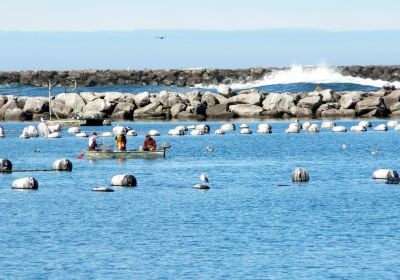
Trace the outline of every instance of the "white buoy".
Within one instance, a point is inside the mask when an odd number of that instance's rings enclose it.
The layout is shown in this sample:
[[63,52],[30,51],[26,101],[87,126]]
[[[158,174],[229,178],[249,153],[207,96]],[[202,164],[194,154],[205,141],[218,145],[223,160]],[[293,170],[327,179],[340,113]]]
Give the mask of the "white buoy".
[[80,138],[88,137],[87,133],[83,131],[84,132],[81,132],[74,135],[77,137],[82,137]]
[[4,136],[4,130],[2,126],[0,124],[0,138],[3,138]]
[[92,191],[97,192],[114,192],[114,190],[112,188],[100,186],[98,187],[94,187],[92,190]]
[[334,132],[347,132],[347,128],[344,126],[336,126],[332,128],[331,131]]
[[32,190],[38,189],[38,183],[36,179],[32,177],[27,177],[19,179],[13,181],[12,186],[13,189],[17,189]]
[[224,132],[222,129],[218,129],[213,133],[219,135],[225,134],[225,130]]
[[127,136],[137,136],[137,132],[134,130],[132,129],[127,132]]
[[12,170],[12,164],[10,160],[6,159],[0,159],[0,171],[3,172],[11,172]]
[[49,128],[48,128],[47,124],[46,124],[42,122],[43,123],[41,123],[37,126],[37,130],[38,130],[40,136],[43,137],[47,137],[50,132]]
[[398,125],[393,129],[396,131],[400,131],[400,125]]
[[178,126],[174,128],[177,130],[179,130],[184,132],[188,130],[186,127],[181,125],[182,126]]
[[313,132],[315,133],[320,131],[320,130],[317,124],[311,124],[306,131],[309,132]]
[[304,131],[308,131],[308,129],[312,124],[313,123],[306,121],[308,122],[303,123],[302,127]]
[[103,132],[101,135],[101,137],[113,137],[113,133],[111,132]]
[[335,122],[329,121],[324,121],[323,123],[322,121],[321,128],[322,129],[330,129],[336,125]]
[[249,128],[249,125],[246,123],[244,123],[240,125],[241,130],[243,128]]
[[47,138],[61,138],[61,133],[59,132],[55,132],[48,134]]
[[24,131],[23,132],[19,137],[19,138],[24,139],[29,139],[30,137],[28,133],[29,132]]
[[209,125],[203,124],[199,124],[195,126],[195,130],[201,130],[205,133],[203,134],[206,134],[210,132],[210,128]]
[[387,123],[387,127],[397,127],[395,126],[399,125],[398,121],[394,120],[389,121]]
[[386,124],[381,124],[379,125],[378,125],[372,130],[377,131],[386,131],[388,130]]
[[151,136],[160,136],[160,132],[154,129],[153,129],[149,131],[148,130],[148,134]]
[[366,132],[367,130],[368,129],[364,126],[363,126],[355,125],[357,126],[353,126],[349,129],[352,131],[357,132]]
[[26,134],[30,137],[38,137],[39,135],[38,129],[34,126],[33,125],[29,125],[29,126],[24,128],[22,133],[23,134],[21,135]]
[[228,132],[236,130],[236,126],[232,123],[227,123],[229,124],[225,124],[221,125],[220,129],[224,131],[224,132]]
[[204,131],[203,130],[199,130],[195,129],[191,131],[190,134],[191,135],[204,135]]
[[187,129],[191,130],[195,129],[196,126],[194,125],[190,125],[186,127],[188,128]]
[[259,124],[258,127],[257,133],[263,134],[267,134],[272,133],[272,128],[269,124],[265,123],[263,124]]
[[63,131],[62,130],[62,125],[58,124],[54,125],[52,125],[48,126],[50,133],[57,132]]
[[123,174],[119,174],[121,175],[116,175],[112,177],[111,182],[111,186],[128,186],[133,187],[137,186],[137,182],[135,177],[133,175]]
[[372,126],[371,122],[367,121],[360,121],[358,125],[361,126],[368,127],[372,127]]
[[70,160],[66,159],[59,159],[54,162],[52,166],[52,169],[58,171],[72,171],[72,162]]
[[184,131],[178,130],[175,128],[176,129],[171,129],[168,131],[168,135],[171,136],[179,136],[184,135]]
[[126,134],[126,128],[122,126],[118,125],[113,128],[113,133],[116,137],[118,135],[122,135]]
[[308,173],[305,169],[301,168],[297,168],[292,172],[291,179],[292,177],[292,182],[305,182],[309,181],[309,177]]
[[395,178],[399,178],[399,173],[398,175],[397,171],[390,169],[378,169],[373,172],[372,177],[374,179],[386,179]]
[[71,127],[67,130],[68,134],[76,134],[82,131],[81,130],[79,127]]
[[252,134],[252,130],[249,128],[241,128],[240,130],[240,134]]
[[290,125],[289,123],[289,127],[285,130],[285,133],[299,133],[301,128],[301,126],[297,123],[291,123]]

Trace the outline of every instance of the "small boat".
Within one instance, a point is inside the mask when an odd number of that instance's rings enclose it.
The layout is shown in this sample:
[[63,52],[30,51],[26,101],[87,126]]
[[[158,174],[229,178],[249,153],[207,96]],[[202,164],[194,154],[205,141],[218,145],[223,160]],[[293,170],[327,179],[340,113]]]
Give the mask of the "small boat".
[[161,158],[165,158],[165,149],[160,149],[152,151],[132,150],[125,151],[109,150],[97,150],[99,151],[92,150],[88,150],[84,151],[84,155],[88,157],[86,158],[93,159],[115,159],[138,158],[150,159]]

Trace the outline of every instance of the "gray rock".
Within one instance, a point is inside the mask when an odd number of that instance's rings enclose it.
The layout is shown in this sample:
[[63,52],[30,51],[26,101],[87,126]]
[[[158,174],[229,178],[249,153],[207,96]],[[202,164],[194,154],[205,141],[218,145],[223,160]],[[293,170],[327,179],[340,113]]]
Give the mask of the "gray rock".
[[176,117],[176,119],[183,120],[198,120],[198,121],[206,119],[204,115],[199,115],[195,113],[186,112],[186,111],[184,112],[180,112]]
[[25,112],[21,109],[19,108],[15,108],[13,109],[8,109],[5,111],[4,118],[5,121],[24,121],[26,120],[26,116]]
[[140,108],[144,107],[150,104],[150,94],[147,92],[144,92],[137,94],[134,96],[134,100],[137,107]]
[[96,95],[92,92],[81,92],[80,95],[83,100],[87,103],[96,100],[94,99],[99,99],[99,96]]
[[7,103],[7,97],[5,96],[0,96],[0,109],[1,109],[3,105]]
[[186,109],[187,105],[183,103],[178,103],[172,106],[170,111],[171,115],[172,118],[176,118],[178,114]]
[[229,98],[228,98],[227,102],[229,105],[246,104],[257,105],[257,106],[261,105],[262,99],[263,99],[263,95],[257,92],[252,92],[254,93],[242,94],[236,95]]
[[86,111],[82,113],[82,117],[85,118],[102,118],[106,117],[106,113],[94,111]]
[[308,108],[304,108],[292,107],[290,111],[290,114],[293,116],[301,118],[310,118],[314,115],[313,114],[312,110]]
[[354,118],[356,114],[355,110],[353,109],[329,109],[325,111],[324,111],[321,113],[321,117],[327,118],[336,117],[338,118],[343,117],[347,117]]
[[320,95],[316,95],[318,96],[312,96],[304,98],[303,98],[298,102],[297,106],[300,108],[306,108],[311,110],[314,111],[322,104],[322,96]]
[[383,97],[383,101],[386,108],[388,109],[392,107],[392,105],[393,105],[400,101],[400,90],[394,90],[389,94]]
[[160,102],[156,101],[158,102],[151,103],[144,107],[136,109],[133,116],[135,118],[153,118],[157,119],[161,118],[165,118],[166,114],[166,112],[164,111],[162,106]]
[[36,114],[40,114],[46,112],[48,112],[48,99],[43,97],[28,97],[26,101],[23,110],[25,113]]
[[223,84],[220,84],[217,89],[218,93],[223,96],[227,98],[228,98],[234,95],[234,93],[233,93],[231,88],[227,85]]
[[97,99],[95,100],[90,102],[86,104],[83,108],[83,112],[88,112],[92,111],[97,112],[110,113],[113,107],[114,106],[110,103],[102,99]]
[[247,104],[240,104],[236,105],[230,105],[228,109],[239,117],[255,117],[260,116],[260,114],[263,110],[263,108],[259,106],[255,105]]
[[229,112],[228,109],[228,104],[224,103],[226,104],[217,104],[213,106],[209,106],[206,110],[206,114],[207,118],[209,118],[214,119],[212,118],[219,119],[229,119],[235,117],[235,115],[233,112]]
[[225,97],[219,94],[218,94],[215,96],[219,103],[219,104],[223,104],[227,103],[228,98]]
[[369,97],[358,102],[355,107],[356,113],[361,116],[365,115],[371,112],[372,111],[376,110],[376,114],[372,115],[375,116],[381,116],[383,111],[385,110],[385,106],[384,106],[382,97],[377,96],[375,97]]
[[199,101],[194,101],[193,104],[194,111],[193,112],[197,114],[205,115],[207,107],[208,106],[206,106],[202,103]]
[[182,102],[180,95],[178,93],[174,92],[161,91],[161,92],[157,94],[156,99],[156,101],[159,101],[164,107],[169,108],[170,108],[176,104]]
[[0,112],[0,119],[4,119],[5,113],[8,110],[10,110],[18,108],[17,104],[16,103],[16,98],[8,98],[6,103],[1,107]]
[[71,116],[73,109],[74,108],[65,106],[65,103],[61,100],[53,99],[52,101],[51,99],[51,104],[52,116],[57,116],[60,118],[66,118]]
[[111,113],[111,118],[116,119],[118,119],[131,120],[133,116],[133,112],[135,108],[134,104],[125,102],[121,102],[117,104],[112,114]]
[[105,92],[104,100],[109,103],[117,103],[123,99],[123,94],[120,92]]
[[187,96],[186,94],[188,100],[189,100],[191,106],[193,106],[194,102],[194,101],[198,101],[200,102],[202,98],[202,94],[198,91],[192,91],[188,93],[187,92]]
[[267,95],[262,103],[263,108],[267,111],[276,112],[290,113],[290,110],[294,107],[295,107],[294,101],[292,95],[288,93],[271,93]]
[[74,93],[61,93],[56,96],[55,99],[64,102],[65,106],[68,107],[72,108],[73,110],[78,112],[82,112],[85,105],[85,102],[78,94]]
[[342,109],[354,109],[357,102],[361,101],[362,95],[364,93],[355,91],[353,92],[345,92],[345,93],[341,95],[341,98],[339,102],[341,110]]
[[339,109],[340,107],[341,106],[337,103],[324,103],[326,104],[322,104],[317,110],[316,113],[319,117],[322,113],[322,112],[330,109]]
[[396,102],[398,103],[394,103],[390,108],[391,113],[392,112],[399,111],[400,109],[400,102]]
[[202,97],[201,101],[202,103],[207,105],[207,107],[217,105],[215,104],[219,104],[219,103],[218,99],[217,99],[215,94],[209,92],[205,92]]
[[24,109],[24,107],[27,101],[28,97],[24,96],[19,96],[21,97],[17,97],[16,102],[18,108],[23,109]]

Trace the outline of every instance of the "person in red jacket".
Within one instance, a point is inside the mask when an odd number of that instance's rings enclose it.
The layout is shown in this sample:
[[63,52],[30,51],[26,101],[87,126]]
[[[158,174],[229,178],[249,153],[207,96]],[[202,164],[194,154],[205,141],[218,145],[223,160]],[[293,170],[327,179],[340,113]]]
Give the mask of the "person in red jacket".
[[152,151],[157,149],[157,145],[155,140],[148,134],[147,134],[144,141],[143,148],[144,151]]

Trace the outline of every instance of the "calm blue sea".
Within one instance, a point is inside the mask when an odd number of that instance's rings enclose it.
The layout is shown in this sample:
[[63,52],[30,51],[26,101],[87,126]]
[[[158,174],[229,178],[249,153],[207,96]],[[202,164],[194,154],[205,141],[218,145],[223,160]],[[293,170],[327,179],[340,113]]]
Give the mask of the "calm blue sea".
[[[56,159],[67,158],[73,161],[73,172],[37,172],[0,174],[0,279],[284,279],[400,279],[400,185],[389,185],[371,179],[373,171],[379,168],[390,168],[400,170],[398,152],[400,133],[395,131],[356,133],[334,133],[327,131],[316,133],[284,134],[288,121],[272,121],[273,133],[269,135],[240,135],[238,131],[223,135],[186,136],[175,137],[167,136],[167,131],[176,126],[191,123],[157,122],[142,122],[120,123],[134,128],[140,136],[128,138],[128,148],[138,148],[147,130],[158,129],[162,135],[156,138],[158,144],[168,143],[172,145],[165,159],[149,160],[132,159],[124,161],[116,160],[93,161],[74,158],[85,150],[88,139],[80,139],[67,134],[65,129],[62,139],[18,139],[23,128],[31,123],[1,123],[5,130],[6,138],[0,140],[0,158],[9,158],[16,169],[30,169],[49,168]],[[136,188],[116,188],[114,193],[95,193],[90,190],[96,186],[108,186],[113,175],[125,173],[133,174],[139,183]],[[17,191],[11,189],[12,180],[33,175],[39,182],[39,191]],[[12,86],[1,86],[0,94],[31,95],[47,95],[46,89]],[[104,87],[86,89],[95,91],[158,92],[162,87]],[[266,90],[298,92],[312,90],[317,84],[293,84],[262,88]],[[292,184],[290,179],[291,171],[297,167],[307,168],[311,178],[309,183]],[[319,86],[339,90],[374,90],[360,85],[328,84]],[[209,177],[211,190],[205,191],[192,189],[203,172]],[[112,127],[86,127],[88,133],[111,131]],[[343,120],[335,122],[349,128],[360,120]],[[212,132],[220,126],[222,122],[209,122]],[[259,122],[247,121],[254,132]],[[113,138],[101,138],[100,142],[113,143]],[[371,120],[374,126],[388,120]],[[206,146],[215,147],[215,152],[207,152]],[[370,150],[380,150],[377,155],[370,154]],[[175,88],[183,91],[191,89]]]
[[[307,92],[315,90],[316,86],[322,89],[332,89],[336,91],[367,91],[378,90],[379,88],[373,86],[347,83],[291,83],[289,84],[277,84],[255,87],[260,90],[270,92]],[[100,92],[122,92],[137,93],[147,91],[151,93],[157,93],[163,90],[182,92],[188,92],[194,90],[217,92],[215,88],[206,88],[208,89],[171,86],[167,86],[137,85],[133,85],[129,86],[108,86],[86,87],[81,87],[76,90],[79,92],[85,91]],[[48,89],[39,87],[14,85],[0,85],[0,95],[32,96],[48,96]],[[52,89],[52,95],[65,92],[72,92],[71,88],[57,87]]]
[[[334,133],[327,131],[316,133],[284,134],[288,122],[271,122],[274,132],[269,135],[240,135],[238,131],[225,135],[185,136],[176,137],[166,136],[167,131],[177,125],[190,123],[154,122],[121,123],[135,129],[140,136],[128,138],[128,148],[135,148],[142,144],[144,134],[150,129],[158,129],[162,135],[156,138],[158,144],[168,143],[172,145],[165,159],[148,160],[132,159],[124,161],[113,160],[95,161],[74,159],[86,148],[87,139],[79,139],[64,132],[62,139],[19,139],[20,132],[29,123],[2,123],[7,137],[0,139],[0,157],[11,159],[15,169],[49,168],[56,159],[65,158],[72,159],[73,172],[47,172],[0,174],[0,279],[271,279],[396,279],[400,277],[400,185],[388,185],[371,179],[372,172],[379,168],[391,168],[399,170],[398,150],[400,133],[395,131],[356,133]],[[107,186],[114,174],[133,174],[139,183],[136,188],[116,188],[114,193],[95,193],[90,190],[96,186]],[[39,191],[17,191],[11,189],[12,180],[33,175],[39,182]],[[291,171],[297,167],[307,168],[312,179],[307,183],[292,184],[290,179]],[[211,190],[205,191],[192,189],[202,172],[209,177]],[[109,132],[112,127],[91,127],[86,131]],[[358,120],[336,122],[347,127],[356,124]],[[209,122],[212,132],[223,123]],[[250,128],[256,131],[258,122],[249,122]],[[215,152],[206,152],[206,146],[214,146]],[[112,143],[113,138],[105,138],[99,142]],[[371,120],[374,126],[387,121]],[[370,151],[375,148],[381,152],[374,156]],[[348,149],[342,150],[342,144],[346,144]]]

